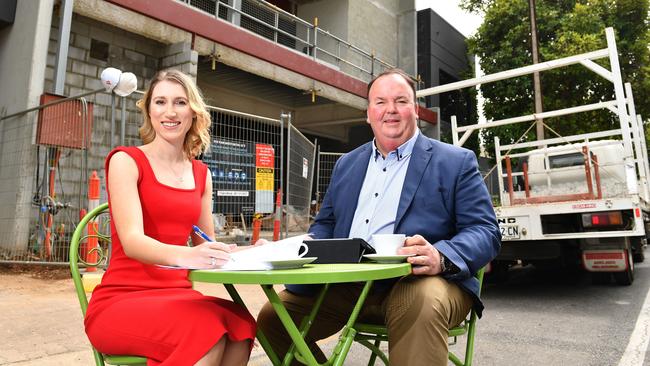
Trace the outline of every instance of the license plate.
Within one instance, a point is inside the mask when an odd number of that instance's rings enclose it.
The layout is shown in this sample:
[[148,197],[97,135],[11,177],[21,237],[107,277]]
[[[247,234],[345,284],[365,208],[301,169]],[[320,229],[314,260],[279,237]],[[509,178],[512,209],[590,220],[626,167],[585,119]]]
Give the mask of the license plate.
[[508,240],[519,239],[520,237],[520,230],[518,225],[500,225],[500,229],[502,238],[502,240]]

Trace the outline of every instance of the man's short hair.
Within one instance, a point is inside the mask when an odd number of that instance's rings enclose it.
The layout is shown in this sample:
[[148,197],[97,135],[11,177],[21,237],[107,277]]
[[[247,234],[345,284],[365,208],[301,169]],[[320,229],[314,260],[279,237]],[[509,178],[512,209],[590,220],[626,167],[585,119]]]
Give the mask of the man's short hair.
[[367,98],[369,98],[369,93],[372,86],[376,80],[384,76],[394,74],[401,76],[407,83],[411,88],[413,92],[413,99],[417,104],[416,88],[416,84],[414,80],[406,72],[401,69],[397,68],[391,68],[384,71],[371,80],[367,88]]

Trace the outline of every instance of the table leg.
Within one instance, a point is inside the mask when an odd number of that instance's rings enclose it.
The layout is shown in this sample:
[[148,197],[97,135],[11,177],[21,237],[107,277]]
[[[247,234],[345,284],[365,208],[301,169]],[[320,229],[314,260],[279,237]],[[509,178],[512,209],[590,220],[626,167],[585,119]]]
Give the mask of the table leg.
[[[316,299],[308,316],[304,317],[299,327],[300,332],[302,339],[306,339],[305,338],[321,305],[330,286],[330,284],[324,284],[321,289]],[[285,356],[282,364],[289,366],[294,356],[295,346],[294,342],[290,347]]]
[[276,292],[274,290],[272,285],[261,285],[264,291],[279,318],[287,331],[299,353],[305,360],[308,365],[312,366],[319,365],[313,354],[306,343],[300,332],[293,321]]
[[330,359],[332,365],[337,366],[342,366],[357,333],[353,326],[357,319],[363,305],[369,293],[374,281],[370,280],[365,283],[364,287],[346,324],[342,330],[342,332],[338,342]]
[[[274,290],[272,285],[261,285],[275,311],[293,341],[293,344],[284,359],[282,365],[289,365],[293,357],[293,348],[297,348],[300,360],[308,365],[319,365],[304,339],[320,307],[329,285],[328,283],[321,291],[307,319],[302,321],[300,329],[297,328],[276,292]],[[366,282],[360,295],[345,326],[343,327],[341,335],[332,355],[325,364],[328,365],[340,366],[344,364],[345,359],[354,340],[356,331],[353,326],[370,291],[373,281],[371,280]]]
[[[257,330],[256,336],[265,352],[274,366],[282,365],[279,358],[272,348],[269,342],[259,327]],[[232,284],[224,284],[227,291],[235,303],[246,308],[245,304]]]

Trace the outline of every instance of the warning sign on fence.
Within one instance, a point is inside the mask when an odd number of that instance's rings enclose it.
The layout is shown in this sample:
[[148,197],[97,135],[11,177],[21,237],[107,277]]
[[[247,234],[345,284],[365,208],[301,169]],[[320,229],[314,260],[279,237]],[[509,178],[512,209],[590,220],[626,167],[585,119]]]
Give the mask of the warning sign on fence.
[[274,149],[271,145],[263,144],[256,144],[256,183],[255,188],[256,192],[255,209],[256,213],[269,213],[273,212],[274,169],[274,164],[275,160]]

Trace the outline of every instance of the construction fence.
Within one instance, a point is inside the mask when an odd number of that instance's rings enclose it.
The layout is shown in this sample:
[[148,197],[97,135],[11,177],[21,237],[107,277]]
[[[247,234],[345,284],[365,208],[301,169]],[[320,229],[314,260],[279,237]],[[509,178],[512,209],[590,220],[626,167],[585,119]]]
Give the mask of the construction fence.
[[[103,89],[68,98],[44,95],[39,106],[26,111],[0,116],[0,141],[3,145],[0,172],[3,176],[13,174],[7,160],[32,161],[21,171],[27,176],[22,180],[27,183],[15,196],[27,194],[32,198],[24,206],[28,207],[24,218],[9,214],[0,218],[0,262],[16,263],[65,264],[68,260],[69,242],[78,222],[88,209],[88,186],[90,177],[95,171],[101,183],[101,202],[106,202],[104,159],[112,147],[119,145],[139,145],[138,129],[142,120],[141,114],[134,103],[142,96],[136,92],[127,98],[105,93]],[[276,210],[284,214],[285,231],[306,230],[309,223],[309,206],[315,154],[314,145],[290,123],[290,113],[283,113],[276,119],[215,107],[209,107],[213,120],[211,149],[201,157],[212,172],[215,226],[218,236],[232,236],[232,241],[247,245],[254,217],[262,217],[262,230],[272,230]],[[30,123],[35,126],[35,139],[23,136],[22,141],[17,131]],[[287,187],[286,205],[276,206],[276,199],[283,186]],[[3,186],[3,204],[15,210],[10,192]],[[94,103],[101,98],[105,104]]]
[[317,160],[317,166],[318,164],[316,183],[317,181],[315,196],[315,207],[312,209],[316,212],[318,212],[330,182],[333,170],[336,163],[343,153],[325,152],[320,151],[320,147],[318,147]]

